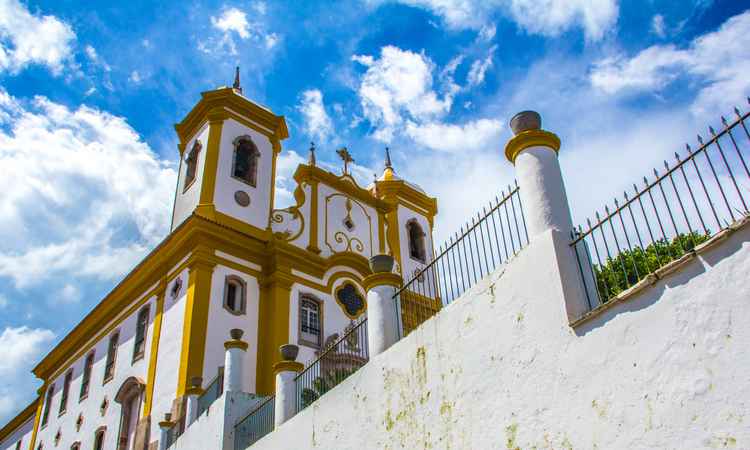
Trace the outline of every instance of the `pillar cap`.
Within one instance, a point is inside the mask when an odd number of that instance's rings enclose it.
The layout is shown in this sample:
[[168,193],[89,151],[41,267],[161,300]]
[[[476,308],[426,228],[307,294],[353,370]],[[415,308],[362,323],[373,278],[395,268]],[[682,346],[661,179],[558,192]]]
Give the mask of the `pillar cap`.
[[390,286],[399,287],[403,282],[402,278],[399,274],[388,272],[378,272],[370,275],[364,278],[362,282],[363,288],[367,291],[375,287],[386,285]]
[[201,396],[204,392],[204,391],[201,387],[197,386],[193,386],[185,390],[185,395],[189,396],[192,395]]
[[244,351],[248,349],[249,345],[248,343],[240,340],[229,340],[231,341],[226,341],[224,344],[224,348],[227,350],[234,348],[238,348]]
[[273,365],[274,374],[277,374],[281,372],[291,372],[300,373],[304,370],[304,366],[302,363],[294,361],[281,361]]
[[373,273],[387,273],[392,272],[395,261],[394,257],[390,255],[384,254],[377,254],[369,258],[369,265]]
[[168,429],[173,427],[174,425],[175,427],[175,422],[164,420],[166,421],[160,421],[158,424],[161,429]]
[[522,131],[509,140],[505,147],[505,157],[513,164],[518,155],[524,150],[530,147],[539,146],[547,147],[558,153],[560,146],[560,140],[558,136],[548,131],[539,129],[531,129],[533,130]]
[[524,131],[541,129],[541,117],[539,113],[535,111],[527,110],[518,113],[510,119],[510,126],[515,136],[516,135]]
[[281,357],[283,361],[295,361],[298,355],[299,351],[299,346],[292,344],[286,344],[279,347]]

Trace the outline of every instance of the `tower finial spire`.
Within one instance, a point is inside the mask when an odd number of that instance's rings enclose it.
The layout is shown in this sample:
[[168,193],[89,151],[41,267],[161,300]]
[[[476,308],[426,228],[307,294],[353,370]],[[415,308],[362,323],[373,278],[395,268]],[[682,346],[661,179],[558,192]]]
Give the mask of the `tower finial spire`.
[[388,169],[392,169],[392,165],[388,146],[386,146],[385,149],[386,154],[385,159],[385,168]]
[[235,76],[233,85],[233,89],[234,89],[242,93],[242,89],[240,83],[240,70],[239,66],[236,66]]
[[316,166],[315,145],[313,141],[309,144],[311,145],[309,149],[309,157],[308,164],[312,166]]

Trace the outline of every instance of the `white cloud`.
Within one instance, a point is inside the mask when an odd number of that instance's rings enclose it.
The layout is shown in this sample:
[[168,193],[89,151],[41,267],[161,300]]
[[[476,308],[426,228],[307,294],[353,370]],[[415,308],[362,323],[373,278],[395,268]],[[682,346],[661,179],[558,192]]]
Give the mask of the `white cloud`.
[[658,14],[653,16],[651,24],[651,32],[660,38],[664,38],[666,34],[666,27],[664,17],[663,15]]
[[333,133],[333,127],[332,120],[326,112],[321,91],[317,89],[303,91],[301,102],[298,108],[304,117],[305,123],[305,132],[310,136],[324,142],[328,140]]
[[123,274],[167,233],[176,174],[170,164],[159,159],[124,119],[87,106],[73,110],[42,97],[36,97],[33,102],[19,101],[0,89],[0,164],[4,169],[4,190],[0,204],[0,276],[11,278],[18,288],[39,283],[57,275],[92,276],[102,279],[115,279]]
[[3,356],[0,360],[0,376],[3,380],[0,390],[0,422],[5,422],[11,414],[20,411],[33,394],[33,388],[36,381],[28,373],[32,367],[32,363],[45,351],[55,336],[50,330],[42,329],[33,329],[23,326],[18,328],[6,327],[0,335],[0,346],[3,350]]
[[233,31],[237,33],[242,39],[246,39],[250,37],[250,25],[247,19],[246,13],[236,8],[230,8],[225,10],[221,16],[217,18],[212,16],[210,20],[213,26],[218,29],[225,32]]
[[[455,29],[474,29],[480,31],[481,36],[495,35],[488,31],[492,25],[492,15],[496,11],[507,15],[526,31],[530,33],[555,36],[575,26],[581,26],[588,40],[597,40],[602,38],[606,31],[616,23],[619,12],[617,0],[395,0],[404,4],[425,9],[442,18],[449,27]],[[373,0],[373,3],[379,3],[383,0]]]
[[65,284],[57,296],[52,297],[52,301],[55,303],[77,303],[81,298],[81,294],[80,290],[77,286],[70,284]]
[[34,15],[22,4],[17,0],[0,0],[0,71],[8,70],[14,74],[30,64],[39,64],[47,66],[55,75],[60,74],[67,60],[71,58],[73,46],[76,36],[71,27],[66,23],[51,15]]
[[467,78],[468,86],[471,87],[477,86],[483,83],[484,81],[487,70],[493,65],[493,54],[496,47],[493,46],[486,58],[482,60],[475,60],[471,66]]
[[129,81],[134,84],[140,84],[142,80],[142,78],[140,74],[137,70],[133,70],[128,78]]
[[398,126],[402,124],[406,118],[420,122],[441,116],[448,112],[452,104],[452,92],[441,95],[433,89],[433,76],[434,64],[425,54],[402,50],[392,46],[386,46],[381,49],[380,59],[375,59],[368,55],[355,55],[352,59],[368,68],[362,78],[358,91],[365,118],[378,128],[373,137],[386,142],[391,140]]
[[299,164],[307,163],[305,159],[293,150],[285,150],[280,153],[277,160],[275,191],[274,202],[274,208],[282,208],[294,204],[293,194],[292,192],[297,183],[293,180],[293,174]]
[[714,110],[727,106],[721,99],[736,101],[746,96],[750,89],[750,55],[747,50],[750,46],[750,12],[746,12],[728,19],[717,31],[707,33],[694,39],[686,48],[680,49],[673,45],[655,45],[643,50],[631,58],[618,55],[601,60],[593,66],[590,76],[591,83],[603,92],[611,94],[627,91],[659,90],[677,78],[686,74],[701,80],[704,86],[700,91],[693,107],[696,112]]
[[499,138],[503,125],[499,120],[487,119],[481,119],[461,125],[440,123],[429,123],[421,125],[409,122],[406,128],[406,134],[417,143],[432,149],[448,152],[455,152],[485,150],[493,150],[500,145]]

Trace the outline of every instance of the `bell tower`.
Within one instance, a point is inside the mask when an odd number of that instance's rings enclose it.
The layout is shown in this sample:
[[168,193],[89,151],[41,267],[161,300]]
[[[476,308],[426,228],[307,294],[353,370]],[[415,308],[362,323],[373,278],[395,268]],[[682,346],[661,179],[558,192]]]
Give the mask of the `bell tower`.
[[171,225],[172,231],[193,213],[261,238],[267,237],[270,232],[269,219],[273,204],[276,165],[277,157],[281,150],[281,141],[289,136],[284,117],[275,115],[268,109],[250,100],[243,95],[237,67],[233,86],[201,93],[201,99],[175,128],[179,138],[180,164]]

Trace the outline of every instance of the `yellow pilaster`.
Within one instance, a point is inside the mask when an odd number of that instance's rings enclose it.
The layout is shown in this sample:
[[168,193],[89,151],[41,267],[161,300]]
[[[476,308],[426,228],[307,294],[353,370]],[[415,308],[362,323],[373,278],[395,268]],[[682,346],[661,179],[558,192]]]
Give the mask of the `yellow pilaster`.
[[157,294],[156,306],[149,359],[149,363],[147,375],[145,402],[143,410],[143,417],[149,416],[151,412],[153,401],[159,344],[164,306],[166,286],[166,279],[162,279]]
[[217,108],[208,112],[209,126],[209,131],[203,170],[202,175],[202,182],[199,200],[199,203],[196,209],[196,213],[210,219],[215,219],[214,195],[215,191],[217,177],[219,154],[223,122],[227,118],[227,114],[223,109]]
[[180,364],[178,376],[177,397],[183,396],[189,385],[189,380],[193,377],[203,377],[203,367],[211,287],[211,281],[213,270],[215,266],[212,256],[206,249],[199,249],[190,257],[187,293],[183,326],[183,332]]
[[310,181],[310,207],[309,244],[307,248],[308,250],[318,254],[322,251],[318,246],[318,192],[318,181]]
[[385,226],[385,215],[382,211],[378,211],[378,230],[379,252],[380,254],[384,254],[386,250]]
[[40,387],[37,391],[39,395],[37,402],[37,406],[34,421],[33,429],[32,434],[29,445],[29,450],[34,450],[36,440],[40,425],[42,409],[44,406],[48,385],[46,380],[42,387]]
[[401,258],[400,249],[399,223],[398,220],[398,206],[394,205],[393,209],[385,214],[387,225],[386,235],[390,250],[392,255],[400,267],[403,267]]
[[275,388],[274,371],[274,365],[281,360],[279,346],[289,343],[289,326],[291,287],[293,282],[290,270],[277,270],[262,282],[259,306],[258,335],[258,361],[256,375],[256,392],[261,395],[269,395],[274,393]]

